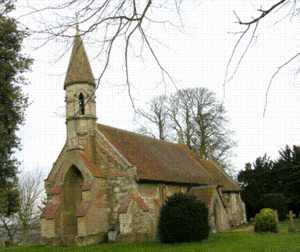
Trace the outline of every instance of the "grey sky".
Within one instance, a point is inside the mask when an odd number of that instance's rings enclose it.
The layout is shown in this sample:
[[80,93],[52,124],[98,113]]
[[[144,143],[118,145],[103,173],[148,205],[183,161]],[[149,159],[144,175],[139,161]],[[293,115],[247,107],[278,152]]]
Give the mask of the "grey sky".
[[[263,119],[266,91],[271,77],[280,65],[298,52],[299,44],[297,37],[300,25],[287,19],[274,26],[275,19],[271,15],[258,31],[259,36],[254,46],[250,48],[238,72],[231,82],[226,84],[224,103],[231,120],[231,129],[236,132],[235,139],[239,146],[234,150],[236,156],[232,161],[237,170],[243,169],[246,162],[254,162],[256,158],[266,153],[275,159],[278,155],[278,151],[286,145],[299,144],[300,110],[298,78],[294,83],[294,73],[297,69],[298,60],[281,71],[272,84],[269,94],[266,114]],[[154,35],[170,48],[160,47],[155,48],[161,62],[178,84],[178,88],[199,87],[206,87],[217,93],[218,99],[223,100],[223,83],[228,61],[238,37],[230,33],[240,31],[241,27],[234,23],[236,20],[233,9],[242,17],[249,19],[253,14],[253,7],[250,1],[203,1],[202,3],[184,4],[182,16],[185,30],[181,32],[174,30],[152,30]],[[38,42],[28,39],[24,44],[24,50],[35,59],[33,71],[26,75],[31,84],[23,88],[32,102],[27,111],[26,123],[18,133],[22,140],[23,150],[16,155],[22,161],[21,170],[39,167],[49,171],[59,154],[65,142],[66,135],[65,120],[61,115],[64,111],[64,95],[63,85],[70,55],[70,51],[62,60],[54,64],[58,54],[57,49],[62,48],[63,44],[54,41],[36,51],[31,50]],[[134,113],[125,86],[124,72],[121,71],[123,62],[120,58],[120,54],[116,51],[109,69],[96,93],[98,123],[133,131],[136,127],[133,123]],[[142,65],[133,57],[131,77],[134,86],[132,90],[137,106],[141,106],[155,95],[177,90],[170,82],[166,89],[163,85],[156,86],[159,80],[159,72],[151,56],[145,58]],[[95,78],[100,75],[102,64],[94,58],[97,48],[84,40],[85,46]],[[25,17],[19,21],[35,25],[31,17]],[[19,6],[28,2],[19,0]],[[269,1],[251,1],[255,4]]]

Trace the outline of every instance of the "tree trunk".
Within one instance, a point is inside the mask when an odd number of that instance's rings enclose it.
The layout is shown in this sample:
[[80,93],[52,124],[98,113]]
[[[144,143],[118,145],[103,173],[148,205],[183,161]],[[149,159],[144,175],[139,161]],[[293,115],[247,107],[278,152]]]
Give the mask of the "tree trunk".
[[22,245],[26,247],[27,245],[27,234],[28,230],[27,229],[23,229],[23,244]]
[[9,242],[10,244],[8,245],[13,246],[14,244],[13,239],[13,235],[8,235],[9,237]]

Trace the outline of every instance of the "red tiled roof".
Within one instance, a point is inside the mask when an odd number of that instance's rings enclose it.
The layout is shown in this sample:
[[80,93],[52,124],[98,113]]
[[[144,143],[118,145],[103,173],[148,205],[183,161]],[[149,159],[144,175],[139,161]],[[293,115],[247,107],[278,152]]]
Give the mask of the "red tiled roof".
[[189,151],[187,147],[176,144],[163,141],[137,134],[103,125],[98,124],[98,128],[101,132],[120,153],[126,158],[128,162],[137,167],[137,177],[140,179],[155,181],[160,181],[180,183],[201,184],[215,184],[216,180],[196,159]]
[[88,168],[94,176],[100,177],[104,178],[104,174],[100,168],[91,163],[87,156],[83,153],[79,151],[78,152],[79,156],[80,155],[84,162],[86,164]]
[[239,191],[241,190],[238,184],[223,171],[222,168],[219,167],[209,160],[199,160],[200,163],[217,179],[218,183],[218,184],[222,185],[221,191],[222,189],[223,193],[225,191]]

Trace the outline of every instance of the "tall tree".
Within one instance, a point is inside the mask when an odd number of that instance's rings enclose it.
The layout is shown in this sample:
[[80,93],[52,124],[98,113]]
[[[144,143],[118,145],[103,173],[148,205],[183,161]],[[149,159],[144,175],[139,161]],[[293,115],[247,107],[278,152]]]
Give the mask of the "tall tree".
[[138,109],[138,114],[144,118],[151,124],[155,127],[155,129],[153,133],[152,130],[152,126],[148,127],[142,124],[139,130],[140,133],[145,135],[149,135],[155,138],[157,136],[154,132],[158,131],[158,138],[161,140],[165,140],[169,138],[168,133],[168,117],[169,109],[167,104],[168,102],[168,97],[164,95],[161,96],[155,97],[154,97],[148,105],[149,107],[149,111],[143,111],[142,109]]
[[23,235],[23,245],[26,246],[27,244],[27,236],[28,230],[32,228],[39,220],[42,208],[39,206],[43,204],[42,199],[43,194],[44,190],[43,185],[43,174],[41,170],[36,169],[28,172],[22,173],[19,176],[18,184],[19,194],[19,206],[17,212],[9,215],[4,214],[0,214],[0,223],[3,227],[7,236],[9,237],[10,244],[13,245],[13,238],[16,233],[21,226]]
[[19,199],[20,205],[19,209],[17,213],[17,218],[18,222],[22,228],[23,236],[23,246],[27,246],[27,234],[32,225],[36,220],[40,216],[41,212],[39,205],[41,203],[44,190],[43,183],[43,173],[39,170],[34,170],[21,175],[19,181],[20,201]]
[[7,0],[0,0],[0,88],[0,213],[9,215],[17,211],[18,203],[17,176],[16,178],[18,162],[13,156],[15,150],[20,148],[20,140],[16,134],[19,127],[24,121],[24,113],[27,106],[27,98],[22,92],[21,85],[26,83],[22,75],[25,71],[29,70],[32,60],[21,54],[21,45],[26,33],[18,29],[18,24],[14,18],[9,17],[9,13],[14,9],[13,1]]
[[[267,199],[269,196],[269,201],[273,196],[273,201],[277,200],[279,205],[283,208],[287,205],[289,209],[298,214],[300,210],[300,147],[294,146],[291,148],[287,145],[285,148],[279,151],[280,156],[276,161],[271,161],[270,158],[265,155],[262,157],[257,158],[253,165],[254,169],[247,169],[239,172],[238,177],[242,190],[241,194],[246,206],[248,214],[248,217],[254,217],[255,213],[258,213],[262,207],[266,206]],[[281,218],[285,218],[285,216],[281,214]]]
[[300,212],[300,147],[294,146],[291,148],[288,146],[286,146],[285,149],[281,149],[279,152],[280,156],[274,163],[274,171],[278,189],[276,191],[283,193],[286,197],[289,209],[295,212]]
[[228,120],[224,107],[216,98],[214,93],[205,88],[195,88],[191,89],[180,90],[174,94],[169,96],[162,96],[156,97],[150,102],[148,110],[144,111],[140,109],[138,113],[144,120],[140,124],[142,128],[141,132],[158,138],[162,140],[177,141],[183,141],[191,151],[202,159],[206,159],[211,157],[220,163],[224,167],[228,167],[229,163],[228,160],[231,155],[231,150],[235,143],[231,138],[234,133],[228,129]]
[[237,177],[238,181],[240,184],[242,190],[241,193],[242,198],[246,205],[247,217],[251,218],[263,208],[264,199],[264,195],[274,192],[276,192],[276,185],[274,185],[273,177],[272,172],[273,163],[266,154],[262,157],[258,157],[253,164],[253,169],[248,166],[252,164],[247,164],[245,170],[240,171]]

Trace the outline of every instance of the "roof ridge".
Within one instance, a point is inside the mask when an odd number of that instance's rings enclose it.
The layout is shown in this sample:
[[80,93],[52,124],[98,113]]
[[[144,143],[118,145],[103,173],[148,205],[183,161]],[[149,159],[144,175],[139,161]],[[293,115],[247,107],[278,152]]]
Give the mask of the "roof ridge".
[[189,148],[185,145],[183,146],[177,143],[175,143],[164,140],[159,139],[145,135],[135,132],[134,132],[127,130],[114,127],[98,123],[97,123],[98,125],[106,127],[117,130],[130,133],[131,134],[137,135],[143,137],[153,140],[163,142],[169,144],[176,145],[178,147],[183,147],[188,149]]
[[212,175],[195,157],[186,146],[178,145],[178,143],[173,143],[153,138],[126,130],[119,129],[101,124],[97,124],[97,131],[101,134],[105,136],[105,138],[117,151],[122,156],[137,169],[136,179],[140,181],[149,180],[157,182],[158,180],[167,182],[195,184],[216,184],[216,179]]

